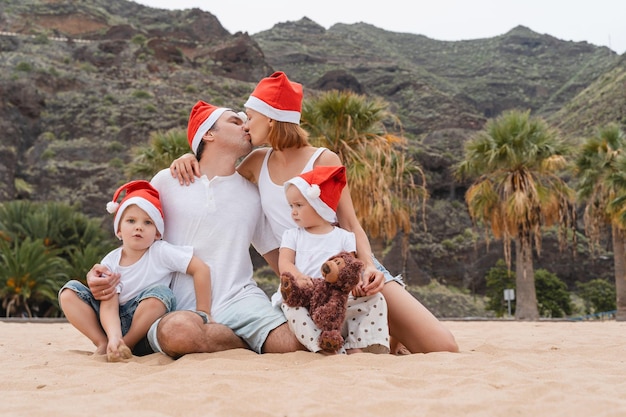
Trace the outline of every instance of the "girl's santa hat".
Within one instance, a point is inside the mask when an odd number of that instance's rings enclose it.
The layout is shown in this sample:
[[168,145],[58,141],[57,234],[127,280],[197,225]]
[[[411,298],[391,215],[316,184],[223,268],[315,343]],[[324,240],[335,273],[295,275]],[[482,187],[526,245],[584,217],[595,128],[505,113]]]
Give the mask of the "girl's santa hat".
[[[108,202],[106,207],[108,212],[115,215],[114,224],[114,231],[117,235],[120,220],[125,209],[130,205],[135,204],[147,213],[154,223],[159,233],[163,236],[164,232],[164,218],[158,192],[148,181],[140,180],[136,180],[123,185],[117,189],[113,197],[112,201]],[[126,194],[119,204],[117,201],[124,191]]]
[[303,95],[303,89],[301,84],[295,82],[291,82],[283,72],[278,71],[274,73],[269,77],[262,79],[251,94],[244,106],[260,113],[270,118],[279,121],[300,124],[300,120]]
[[336,212],[341,194],[343,189],[346,184],[346,170],[344,166],[317,166],[312,170],[304,173],[285,182],[284,186],[285,191],[290,184],[296,186],[309,203],[323,219],[331,223],[337,222]]

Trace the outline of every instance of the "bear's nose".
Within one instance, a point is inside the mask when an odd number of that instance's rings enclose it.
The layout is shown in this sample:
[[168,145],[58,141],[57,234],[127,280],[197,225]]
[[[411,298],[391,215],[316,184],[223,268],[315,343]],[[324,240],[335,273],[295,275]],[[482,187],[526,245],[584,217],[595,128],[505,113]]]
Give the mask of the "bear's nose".
[[323,274],[327,274],[331,272],[329,265],[326,263],[324,263],[321,269]]

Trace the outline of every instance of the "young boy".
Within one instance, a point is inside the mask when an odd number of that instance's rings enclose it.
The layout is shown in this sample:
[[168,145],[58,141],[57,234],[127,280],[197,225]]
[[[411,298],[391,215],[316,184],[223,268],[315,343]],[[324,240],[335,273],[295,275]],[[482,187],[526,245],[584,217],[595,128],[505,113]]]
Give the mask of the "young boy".
[[[188,246],[175,246],[161,240],[164,230],[164,221],[158,192],[146,181],[132,181],[120,187],[115,193],[112,201],[107,204],[107,212],[115,213],[114,230],[123,245],[105,256],[101,263],[113,273],[119,273],[121,277],[113,297],[101,302],[97,301],[86,286],[76,280],[69,281],[59,292],[59,303],[69,322],[91,340],[97,348],[96,353],[107,355],[107,360],[113,362],[131,358],[133,353],[140,355],[153,352],[146,344],[142,343],[152,323],[166,313],[176,309],[174,296],[169,287],[173,272],[182,272],[193,276],[197,302],[196,309],[210,316],[211,304],[211,280],[209,267],[193,254],[193,248]],[[120,204],[116,202],[122,192],[126,193]]]
[[[291,209],[291,216],[298,227],[286,230],[283,235],[279,255],[279,273],[291,272],[298,281],[321,279],[320,266],[329,258],[342,251],[356,253],[356,240],[354,234],[334,225],[337,221],[336,211],[341,193],[346,183],[345,166],[317,166],[312,171],[306,172],[287,181],[284,186],[287,200]],[[387,319],[387,305],[381,293],[358,298],[350,294],[345,321],[342,332],[345,340],[344,347],[347,353],[365,352],[378,353],[389,353],[389,335]],[[316,352],[320,351],[318,340],[320,331],[309,318],[306,325],[301,315],[303,308],[292,308],[283,303],[279,292],[272,297],[275,304],[280,303],[291,329],[296,335],[299,341],[311,351]]]

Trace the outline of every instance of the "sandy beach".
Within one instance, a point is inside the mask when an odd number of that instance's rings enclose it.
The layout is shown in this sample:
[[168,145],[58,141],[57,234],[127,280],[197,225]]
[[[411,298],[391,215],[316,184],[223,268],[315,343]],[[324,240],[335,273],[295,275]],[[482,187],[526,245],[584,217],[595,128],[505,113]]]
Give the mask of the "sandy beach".
[[94,355],[91,343],[68,323],[0,322],[1,393],[0,415],[5,416],[282,416],[552,416],[626,416],[626,322],[604,321],[578,322],[446,321],[446,326],[455,334],[461,353],[438,353],[401,356],[362,354],[327,357],[305,352],[259,355],[242,349],[212,354],[192,354],[175,361],[158,354],[134,358],[124,363],[107,363],[104,357]]

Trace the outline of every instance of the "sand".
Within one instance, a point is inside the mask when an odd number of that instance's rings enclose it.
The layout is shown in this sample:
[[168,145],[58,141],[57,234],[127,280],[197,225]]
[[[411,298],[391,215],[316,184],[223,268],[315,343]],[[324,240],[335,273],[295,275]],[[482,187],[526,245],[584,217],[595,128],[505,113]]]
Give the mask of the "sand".
[[460,353],[436,353],[401,356],[362,354],[327,357],[305,352],[260,355],[244,350],[188,355],[175,361],[159,354],[132,358],[129,362],[107,363],[105,357],[94,355],[91,343],[68,323],[0,322],[0,415],[5,416],[289,416],[553,416],[626,416],[626,322],[605,321],[579,322],[445,321],[445,325],[453,332],[460,347]]

